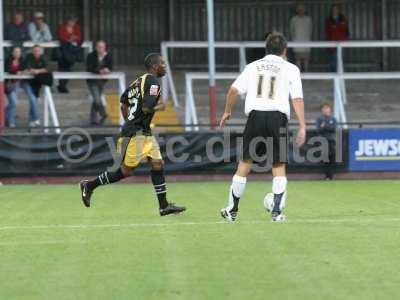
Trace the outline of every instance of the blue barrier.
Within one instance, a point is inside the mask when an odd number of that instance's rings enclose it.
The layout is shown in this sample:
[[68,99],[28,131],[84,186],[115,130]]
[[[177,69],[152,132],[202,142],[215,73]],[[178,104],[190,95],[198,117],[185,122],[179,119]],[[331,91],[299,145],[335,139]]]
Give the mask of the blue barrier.
[[400,128],[387,128],[383,129],[349,129],[349,171],[400,171]]

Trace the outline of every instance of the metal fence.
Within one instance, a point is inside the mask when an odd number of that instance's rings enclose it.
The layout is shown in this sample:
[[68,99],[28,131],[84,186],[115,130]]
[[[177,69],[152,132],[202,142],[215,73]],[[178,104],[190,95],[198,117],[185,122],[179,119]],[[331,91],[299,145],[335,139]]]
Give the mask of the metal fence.
[[[110,43],[110,47],[118,64],[136,64],[141,63],[145,54],[150,51],[159,50],[160,42],[164,40],[206,40],[207,29],[205,0],[199,0],[42,0],[5,0],[5,17],[7,21],[16,9],[23,11],[28,18],[34,10],[43,11],[54,35],[56,34],[58,24],[70,14],[77,15],[82,21],[82,26],[85,30],[85,39],[104,39]],[[313,20],[313,40],[325,40],[324,23],[331,5],[339,1],[333,0],[306,0],[302,1],[262,0],[215,0],[215,14],[216,40],[225,41],[260,41],[266,32],[275,29],[289,35],[289,20],[294,14],[296,4],[300,2],[304,3],[309,14]],[[350,39],[361,40],[400,39],[400,0],[347,0],[342,2],[343,11],[349,19]],[[345,62],[350,71],[381,69],[386,56],[388,70],[400,67],[399,50],[366,49],[352,49],[345,52]],[[171,59],[178,66],[199,67],[207,62],[207,50],[175,50]],[[216,52],[219,65],[227,68],[239,64],[234,50],[222,49]],[[313,69],[322,70],[326,63],[326,50],[314,50],[312,57]],[[261,55],[255,50],[247,53],[249,57]]]

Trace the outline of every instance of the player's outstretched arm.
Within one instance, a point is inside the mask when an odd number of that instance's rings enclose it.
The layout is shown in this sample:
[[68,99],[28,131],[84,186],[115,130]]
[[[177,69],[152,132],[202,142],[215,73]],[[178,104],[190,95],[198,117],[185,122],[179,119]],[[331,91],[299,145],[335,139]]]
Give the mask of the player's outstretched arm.
[[229,120],[232,111],[236,103],[236,101],[238,94],[239,93],[237,89],[233,87],[231,87],[228,92],[226,100],[225,110],[223,115],[220,121],[220,125],[221,129],[225,124],[227,120]]
[[302,98],[296,98],[292,100],[293,107],[299,123],[299,130],[297,134],[296,141],[296,142],[298,146],[302,146],[304,144],[306,136],[306,128],[304,112],[304,102]]

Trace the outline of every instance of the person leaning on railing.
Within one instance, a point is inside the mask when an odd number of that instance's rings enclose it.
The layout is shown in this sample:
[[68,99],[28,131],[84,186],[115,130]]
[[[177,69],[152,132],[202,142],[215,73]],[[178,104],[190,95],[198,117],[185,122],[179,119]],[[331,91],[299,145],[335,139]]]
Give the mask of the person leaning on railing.
[[[87,82],[90,93],[92,97],[92,104],[90,114],[90,125],[103,125],[107,117],[106,111],[102,99],[104,87],[107,81],[106,79],[88,79]],[[111,73],[113,67],[113,63],[111,54],[107,52],[107,44],[101,40],[96,43],[96,47],[94,51],[90,53],[87,57],[87,71],[92,73],[105,75]],[[98,114],[100,118],[98,122]]]
[[[37,104],[37,99],[29,83],[25,80],[11,79],[13,80],[6,80],[6,89],[5,91],[7,96],[8,102],[6,109],[6,123],[8,127],[12,128],[16,126],[16,105],[18,98],[19,89],[23,89],[27,95],[30,104],[29,117],[29,125],[32,127],[36,126],[40,124],[38,115]],[[21,48],[17,47],[13,48],[10,56],[6,59],[5,64],[5,71],[11,74],[24,74],[25,65],[23,61]]]
[[[47,68],[47,62],[43,54],[43,50],[40,46],[36,45],[32,48],[32,52],[26,56],[24,64],[26,69],[26,73],[31,75],[35,78],[29,80],[29,84],[31,85],[34,95],[38,98],[40,94],[40,90],[43,85],[52,86],[53,82],[53,77],[51,72]],[[39,125],[39,122],[36,122],[36,125]]]

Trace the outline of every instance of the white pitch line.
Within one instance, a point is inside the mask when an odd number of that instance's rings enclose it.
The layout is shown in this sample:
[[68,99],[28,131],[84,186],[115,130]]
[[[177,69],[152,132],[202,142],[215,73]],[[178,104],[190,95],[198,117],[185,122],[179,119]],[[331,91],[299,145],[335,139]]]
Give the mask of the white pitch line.
[[[235,223],[230,223],[225,221],[205,222],[187,222],[165,223],[144,223],[110,224],[65,224],[43,225],[6,225],[0,226],[0,231],[34,229],[34,230],[47,229],[99,229],[116,228],[161,227],[184,226],[205,226],[209,225],[234,224],[241,225],[264,224],[270,224],[274,222],[267,220],[257,220],[251,221],[239,220]],[[400,218],[390,218],[377,220],[375,219],[365,219],[359,218],[361,219],[295,219],[284,222],[278,222],[276,223],[291,224],[341,224],[346,223],[361,224],[378,223],[376,224],[385,223],[395,223],[400,222]]]
[[83,241],[72,241],[67,240],[63,241],[36,241],[28,242],[30,241],[18,242],[0,242],[0,247],[3,246],[12,246],[31,245],[50,245],[69,244],[87,244],[87,242]]

